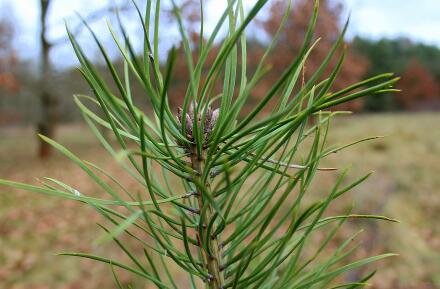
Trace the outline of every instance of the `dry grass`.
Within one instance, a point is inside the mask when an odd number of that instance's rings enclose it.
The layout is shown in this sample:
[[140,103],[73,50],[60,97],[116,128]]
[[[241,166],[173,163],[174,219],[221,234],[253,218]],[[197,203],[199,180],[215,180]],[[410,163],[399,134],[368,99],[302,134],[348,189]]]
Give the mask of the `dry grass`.
[[[355,203],[354,212],[359,213],[377,213],[400,219],[402,224],[349,222],[343,234],[348,234],[361,226],[365,228],[360,254],[389,251],[397,252],[401,255],[384,263],[373,283],[375,288],[440,288],[440,228],[436,218],[440,213],[440,132],[440,114],[404,114],[349,117],[342,117],[334,123],[330,144],[342,144],[368,136],[385,134],[386,138],[362,144],[329,157],[325,165],[351,164],[350,176],[354,179],[373,169],[377,173],[343,200],[341,208],[332,208],[337,212]],[[99,234],[94,223],[100,221],[99,217],[89,208],[76,203],[63,201],[58,199],[0,188],[0,288],[114,288],[109,267],[92,262],[66,257],[59,257],[55,254],[62,251],[91,251],[98,254],[106,250],[106,254],[113,247],[97,248],[90,245]],[[29,182],[35,182],[33,177],[51,176],[75,185],[81,191],[93,191],[97,188],[90,184],[79,169],[58,154],[46,163],[35,158],[36,138],[31,129],[0,129],[0,178]],[[61,127],[58,140],[84,159],[96,162],[117,176],[120,170],[101,148],[87,128],[77,125]],[[314,186],[316,192],[331,185],[335,178],[336,174],[320,174]],[[127,181],[128,187],[136,187]]]

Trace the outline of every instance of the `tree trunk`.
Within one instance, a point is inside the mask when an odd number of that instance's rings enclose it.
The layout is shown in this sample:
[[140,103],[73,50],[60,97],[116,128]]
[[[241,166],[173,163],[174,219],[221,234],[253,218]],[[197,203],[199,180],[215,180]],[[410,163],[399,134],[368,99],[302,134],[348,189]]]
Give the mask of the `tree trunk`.
[[[40,0],[40,6],[41,10],[40,21],[41,30],[40,32],[41,54],[40,77],[40,99],[42,108],[41,111],[41,117],[37,127],[37,132],[50,138],[54,138],[55,127],[58,116],[58,101],[52,94],[49,87],[52,69],[49,57],[51,46],[46,36],[47,24],[46,26],[47,18],[47,14],[50,3],[50,0]],[[50,145],[40,139],[38,154],[40,158],[46,158],[50,156],[52,149]]]

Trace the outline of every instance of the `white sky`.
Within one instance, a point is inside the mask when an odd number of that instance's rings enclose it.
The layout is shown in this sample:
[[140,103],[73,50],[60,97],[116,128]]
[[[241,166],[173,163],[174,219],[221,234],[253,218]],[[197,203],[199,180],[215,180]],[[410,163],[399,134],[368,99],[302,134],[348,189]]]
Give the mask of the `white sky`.
[[440,0],[343,0],[351,11],[351,25],[350,34],[359,34],[365,36],[374,38],[404,36],[419,41],[440,46]]
[[[348,37],[359,35],[372,38],[404,36],[419,41],[440,46],[440,0],[339,0],[345,5],[347,12],[351,11],[351,22],[348,33]],[[37,38],[38,28],[39,0],[0,0],[0,18],[11,17],[18,23],[16,30],[17,37],[15,45],[21,56],[30,59],[36,57],[38,52],[38,45]],[[50,24],[55,28],[50,31],[51,38],[57,38],[65,36],[64,19],[74,19],[75,10],[85,15],[108,3],[108,0],[77,0],[73,1],[63,0],[53,0],[50,15]],[[73,59],[70,47],[66,45],[62,45],[53,52],[52,61],[62,66],[74,64],[65,59]],[[213,19],[219,16],[224,9],[226,1],[216,0],[210,2],[207,11],[206,19]],[[104,20],[94,25],[96,30],[103,33],[106,29]],[[256,0],[244,0],[245,4],[249,6]],[[173,39],[173,33],[170,31],[169,38]]]

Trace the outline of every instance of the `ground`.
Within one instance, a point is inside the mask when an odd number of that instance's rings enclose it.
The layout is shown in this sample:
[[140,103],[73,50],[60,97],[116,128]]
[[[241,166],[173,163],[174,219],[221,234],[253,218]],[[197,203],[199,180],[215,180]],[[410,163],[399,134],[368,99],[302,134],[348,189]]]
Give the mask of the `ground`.
[[[399,256],[377,264],[380,270],[372,282],[374,289],[440,288],[440,228],[437,217],[440,213],[440,129],[440,113],[425,114],[390,114],[341,117],[334,122],[329,142],[333,144],[344,144],[364,137],[382,135],[386,138],[363,143],[331,156],[325,164],[350,168],[349,175],[353,179],[373,170],[374,174],[364,183],[342,200],[341,206],[354,205],[353,212],[382,214],[401,220],[399,224],[380,222],[352,222],[348,225],[356,229],[365,228],[360,254],[396,252]],[[0,187],[0,288],[16,289],[21,288],[41,289],[45,288],[80,289],[114,288],[109,267],[92,262],[69,257],[56,256],[61,251],[85,251],[97,253],[107,253],[108,246],[103,249],[92,244],[100,234],[95,223],[101,220],[93,210],[80,204],[59,199]],[[81,170],[58,153],[48,161],[39,160],[35,157],[37,140],[32,128],[0,128],[0,178],[33,183],[37,183],[34,177],[52,176],[74,185],[82,191],[90,191],[96,189],[85,177]],[[82,125],[65,125],[59,129],[58,140],[84,159],[94,161],[116,175],[119,171],[118,167],[99,145],[87,128]],[[320,175],[314,188],[328,187],[334,180],[335,175]]]

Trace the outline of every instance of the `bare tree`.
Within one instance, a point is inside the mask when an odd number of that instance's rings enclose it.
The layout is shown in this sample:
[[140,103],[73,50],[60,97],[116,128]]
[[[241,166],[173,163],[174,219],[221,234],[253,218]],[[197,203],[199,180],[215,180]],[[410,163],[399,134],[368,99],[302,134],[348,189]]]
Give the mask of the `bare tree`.
[[17,57],[12,45],[12,40],[14,36],[14,30],[11,22],[2,20],[0,22],[0,89],[4,89],[10,91],[17,91],[19,87],[19,84],[13,72],[13,69],[17,63]]
[[3,109],[3,101],[9,101],[5,98],[9,96],[14,95],[20,90],[20,84],[17,78],[15,69],[17,64],[17,57],[12,44],[12,40],[14,36],[14,29],[11,21],[4,20],[0,20],[0,126],[4,123],[8,123],[12,120],[17,119],[19,115]]
[[[42,108],[41,118],[38,124],[38,133],[46,136],[50,138],[53,138],[58,115],[58,100],[55,95],[51,93],[49,84],[52,72],[52,67],[49,56],[52,46],[47,37],[47,19],[48,11],[52,0],[40,0],[40,6],[41,10],[40,15],[40,43],[41,47],[40,82],[40,97]],[[47,143],[40,139],[38,154],[40,158],[47,158],[51,153],[51,146]]]
[[[41,53],[40,76],[40,90],[41,112],[41,116],[37,126],[38,133],[53,139],[55,135],[55,130],[59,117],[59,100],[55,94],[51,91],[51,79],[53,75],[53,68],[50,59],[50,53],[52,48],[58,45],[63,44],[69,41],[67,37],[63,37],[53,40],[49,40],[47,34],[49,29],[48,22],[48,12],[53,0],[40,0],[40,37]],[[116,8],[109,4],[104,7],[93,12],[86,16],[85,20],[89,22],[95,21],[101,19],[105,14],[116,10],[123,11],[127,9],[128,5]],[[51,154],[51,146],[40,138],[39,144],[38,155],[41,158],[48,158]],[[81,32],[84,26],[81,22],[73,30],[73,34],[77,34]]]

